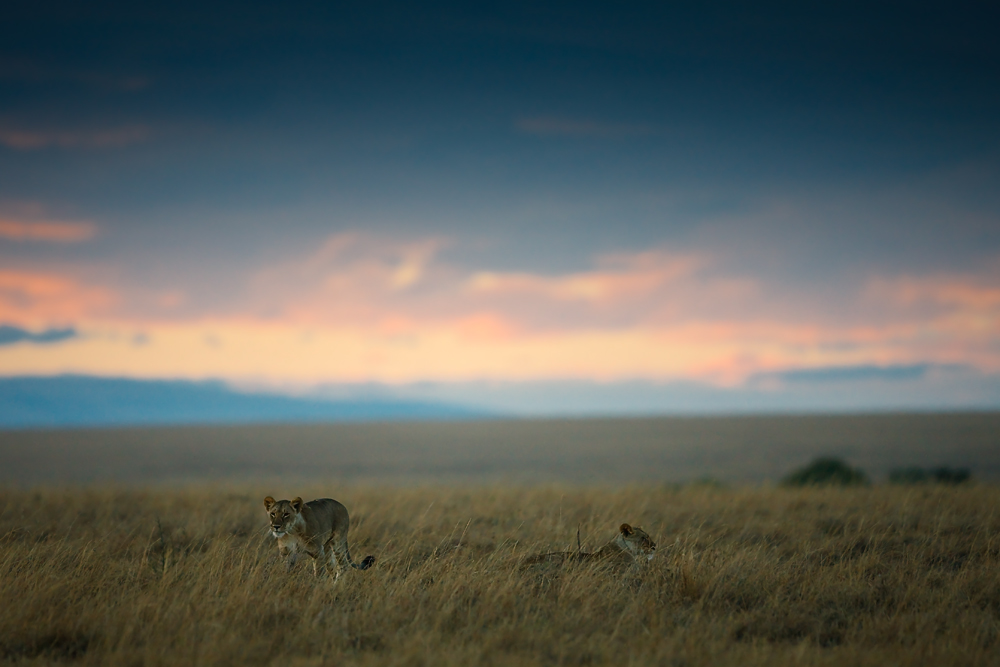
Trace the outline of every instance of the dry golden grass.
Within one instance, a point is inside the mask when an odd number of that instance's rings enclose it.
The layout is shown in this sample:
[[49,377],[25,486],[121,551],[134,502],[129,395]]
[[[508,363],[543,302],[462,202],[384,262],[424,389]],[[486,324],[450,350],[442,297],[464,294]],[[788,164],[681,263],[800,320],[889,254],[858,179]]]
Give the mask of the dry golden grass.
[[[249,665],[650,664],[679,665],[967,665],[1000,663],[1000,489],[991,486],[840,489],[633,487],[622,490],[576,487],[385,488],[329,485],[295,489],[203,486],[178,489],[58,489],[0,493],[0,659],[20,664],[183,665],[192,664]],[[287,574],[268,535],[261,499],[266,495],[333,496],[347,505],[352,515],[351,551],[356,560],[372,552],[379,560],[371,570],[315,579],[307,562]],[[585,549],[600,547],[624,520],[645,528],[659,543],[658,557],[642,568],[620,570],[589,566],[520,570],[517,561],[528,553],[574,548],[579,525]]]

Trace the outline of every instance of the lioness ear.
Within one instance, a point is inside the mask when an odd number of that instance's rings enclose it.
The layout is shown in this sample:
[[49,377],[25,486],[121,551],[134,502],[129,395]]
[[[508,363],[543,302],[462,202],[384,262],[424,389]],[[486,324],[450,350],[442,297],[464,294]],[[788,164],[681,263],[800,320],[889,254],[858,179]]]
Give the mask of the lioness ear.
[[624,536],[628,536],[632,535],[634,531],[632,527],[628,523],[623,523],[620,527],[620,531]]
[[265,509],[269,511],[271,507],[275,504],[275,499],[270,496],[266,496],[263,502]]
[[301,497],[297,497],[292,500],[290,504],[295,512],[300,512],[302,508],[303,504]]

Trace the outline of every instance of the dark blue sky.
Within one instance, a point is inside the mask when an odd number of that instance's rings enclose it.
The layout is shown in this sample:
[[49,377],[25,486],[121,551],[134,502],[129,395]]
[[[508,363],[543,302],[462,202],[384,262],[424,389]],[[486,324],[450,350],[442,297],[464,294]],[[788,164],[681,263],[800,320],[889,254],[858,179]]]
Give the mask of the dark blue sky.
[[10,198],[61,196],[65,205],[134,212],[152,207],[286,206],[338,194],[350,205],[379,192],[387,208],[423,202],[428,190],[441,196],[452,183],[457,207],[501,194],[577,193],[590,188],[648,190],[668,183],[691,188],[708,182],[732,188],[734,200],[756,189],[833,187],[886,182],[969,161],[995,166],[1000,112],[1000,52],[995,35],[997,12],[988,5],[847,4],[810,8],[798,3],[685,7],[504,4],[501,8],[364,3],[360,6],[196,3],[149,8],[136,3],[17,3],[0,27],[3,122],[7,130],[78,134],[78,148],[118,130],[123,150],[98,160],[92,155],[3,155],[3,196]]

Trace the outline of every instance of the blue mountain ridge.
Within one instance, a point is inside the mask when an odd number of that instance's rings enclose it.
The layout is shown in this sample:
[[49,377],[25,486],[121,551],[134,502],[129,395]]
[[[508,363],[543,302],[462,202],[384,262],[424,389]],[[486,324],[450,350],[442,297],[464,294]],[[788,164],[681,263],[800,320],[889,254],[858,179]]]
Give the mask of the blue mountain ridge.
[[442,420],[463,419],[487,416],[485,411],[481,412],[449,404],[377,397],[347,398],[332,400],[267,393],[249,393],[237,391],[218,381],[141,380],[73,375],[47,377],[25,376],[0,378],[0,429],[57,427],[279,422]]

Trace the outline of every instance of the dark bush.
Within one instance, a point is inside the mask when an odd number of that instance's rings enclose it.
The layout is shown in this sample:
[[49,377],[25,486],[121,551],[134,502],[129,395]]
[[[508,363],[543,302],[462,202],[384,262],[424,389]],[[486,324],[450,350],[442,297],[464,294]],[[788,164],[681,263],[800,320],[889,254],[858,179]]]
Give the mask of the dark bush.
[[782,480],[782,484],[788,486],[827,485],[852,486],[869,484],[869,480],[866,474],[859,469],[852,468],[842,460],[834,458],[818,458],[808,465],[789,474]]
[[935,482],[946,484],[960,484],[969,481],[971,477],[970,471],[965,468],[958,468],[938,467],[929,471]]
[[966,482],[971,479],[971,472],[966,468],[952,468],[941,466],[929,470],[917,467],[899,468],[889,472],[889,482],[895,484],[916,484],[933,482],[941,484],[949,484],[954,485]]
[[918,467],[908,467],[906,468],[899,468],[891,470],[888,477],[890,483],[895,484],[918,484],[930,482],[930,476],[925,469]]

